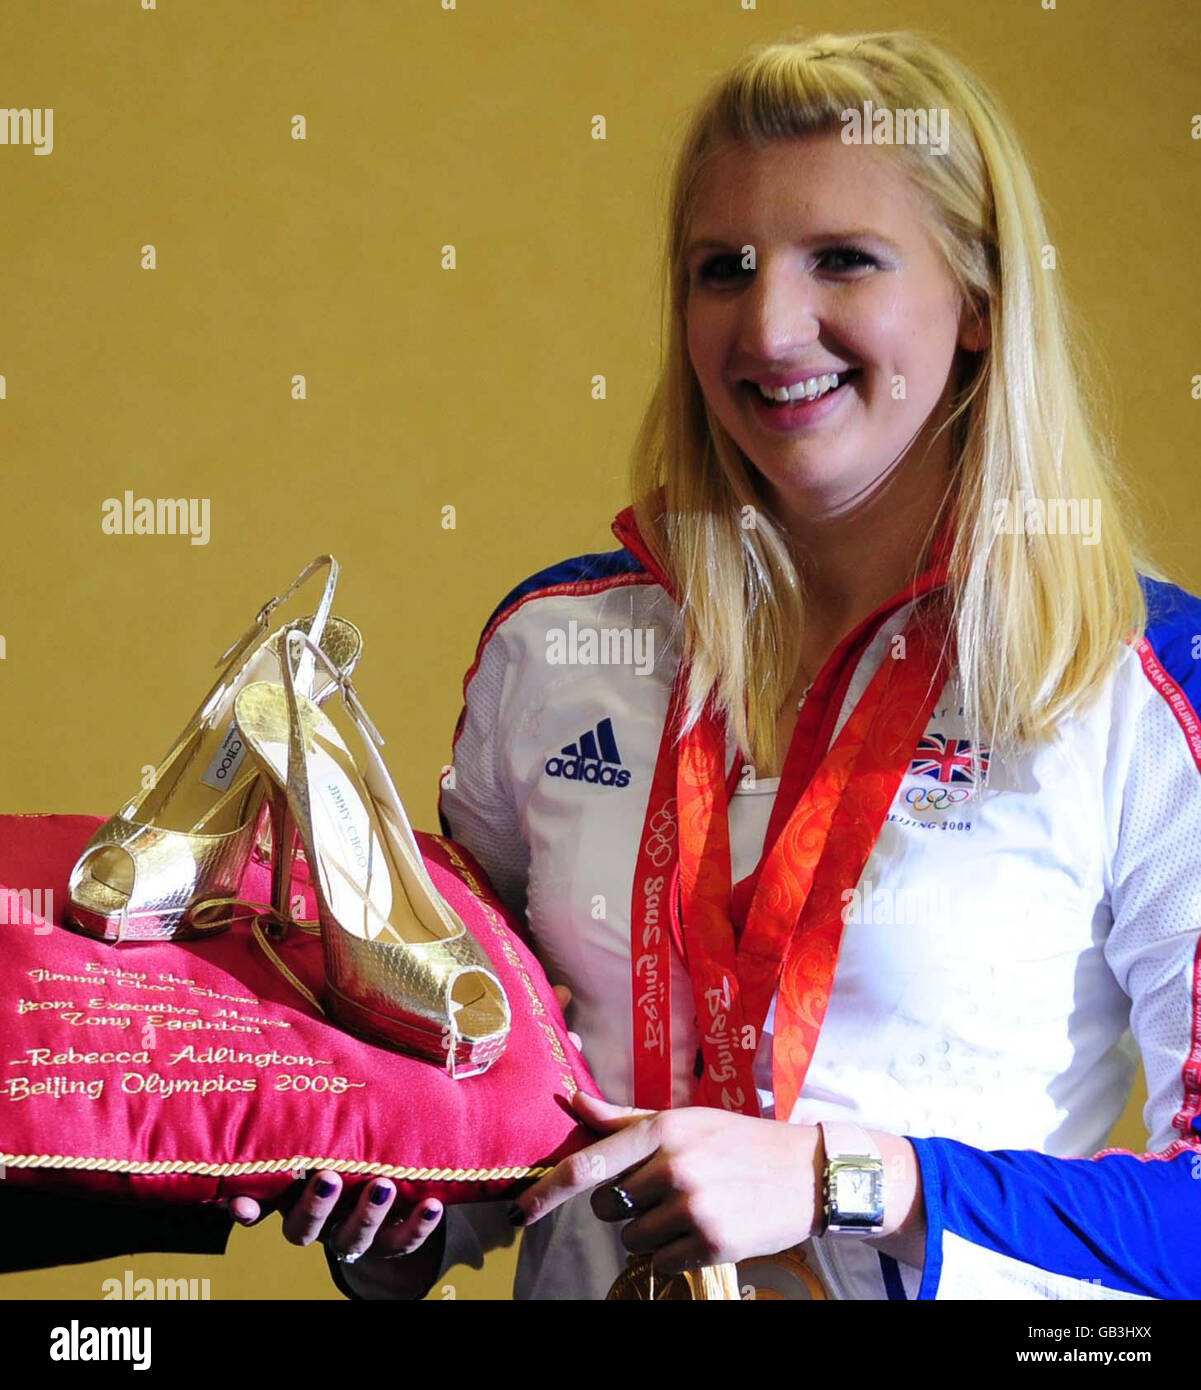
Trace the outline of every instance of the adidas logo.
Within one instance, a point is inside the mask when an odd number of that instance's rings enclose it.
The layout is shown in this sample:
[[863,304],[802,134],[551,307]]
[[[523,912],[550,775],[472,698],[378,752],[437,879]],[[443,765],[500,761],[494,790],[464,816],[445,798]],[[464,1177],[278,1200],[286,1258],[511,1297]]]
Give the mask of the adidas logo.
[[546,761],[545,770],[547,775],[607,786],[624,787],[629,783],[631,774],[622,765],[610,718],[606,717],[595,726],[595,730],[587,730],[577,741],[560,748],[562,756],[554,755]]

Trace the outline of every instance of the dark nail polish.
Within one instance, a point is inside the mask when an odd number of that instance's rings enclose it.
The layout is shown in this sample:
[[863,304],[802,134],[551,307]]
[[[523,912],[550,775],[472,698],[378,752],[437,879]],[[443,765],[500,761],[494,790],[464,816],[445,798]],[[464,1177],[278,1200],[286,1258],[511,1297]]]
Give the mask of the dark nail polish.
[[422,1213],[422,1219],[431,1220],[438,1216],[438,1208],[426,1208]]
[[519,1205],[515,1204],[507,1210],[506,1217],[510,1224],[517,1226],[525,1225],[526,1215]]
[[375,1186],[372,1190],[369,1199],[370,1203],[374,1205],[380,1205],[387,1201],[390,1195],[390,1189],[383,1186]]
[[337,1185],[332,1181],[322,1178],[317,1181],[316,1186],[317,1195],[322,1198],[328,1197],[335,1192]]

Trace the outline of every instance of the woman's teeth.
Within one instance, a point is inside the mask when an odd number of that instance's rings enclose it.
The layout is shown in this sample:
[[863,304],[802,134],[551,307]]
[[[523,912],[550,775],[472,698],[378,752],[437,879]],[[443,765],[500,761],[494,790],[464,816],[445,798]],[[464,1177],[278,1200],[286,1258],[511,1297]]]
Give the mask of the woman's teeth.
[[826,374],[796,383],[789,387],[771,388],[754,383],[762,397],[772,403],[777,404],[795,403],[799,401],[812,401],[835,389],[845,381],[850,373],[844,372],[837,374]]

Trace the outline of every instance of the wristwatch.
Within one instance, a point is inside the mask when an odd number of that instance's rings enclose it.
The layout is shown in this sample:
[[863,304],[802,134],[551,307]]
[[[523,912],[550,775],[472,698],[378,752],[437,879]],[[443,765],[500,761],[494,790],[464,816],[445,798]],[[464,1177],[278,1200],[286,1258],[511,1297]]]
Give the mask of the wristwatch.
[[854,1124],[820,1121],[825,1154],[822,1194],[824,1224],[821,1234],[861,1237],[879,1234],[884,1223],[884,1164],[877,1146],[866,1131]]

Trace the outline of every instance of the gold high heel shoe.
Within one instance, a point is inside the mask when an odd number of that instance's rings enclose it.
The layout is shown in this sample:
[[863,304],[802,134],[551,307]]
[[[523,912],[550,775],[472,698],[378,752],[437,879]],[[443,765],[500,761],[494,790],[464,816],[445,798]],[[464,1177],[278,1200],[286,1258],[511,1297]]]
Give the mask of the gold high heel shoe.
[[[318,908],[329,1015],[351,1031],[439,1063],[456,1079],[484,1072],[504,1053],[510,1025],[509,1002],[483,951],[433,885],[396,788],[376,748],[384,742],[363,709],[346,673],[337,671],[301,628],[292,626],[283,635],[282,681],[247,684],[235,698],[234,717],[256,764],[272,785],[277,808],[273,820],[286,841],[293,826],[300,832]],[[337,729],[302,689],[312,665],[325,666],[367,748],[366,769],[361,773]],[[274,903],[277,917],[288,917],[286,897]],[[287,873],[278,879],[286,893]]]
[[[158,768],[151,783],[94,832],[71,871],[67,920],[86,932],[114,944],[209,934],[228,925],[230,914],[223,900],[233,901],[249,861],[266,791],[256,768],[245,766],[245,748],[232,717],[233,698],[244,685],[279,675],[282,627],[265,636],[271,613],[323,567],[329,569],[317,611],[302,622],[328,654],[332,667],[350,669],[357,662],[363,642],[356,626],[329,614],[339,571],[333,556],[323,555],[311,561],[282,594],[265,603],[251,627],[216,661],[222,672]],[[291,840],[273,845],[273,894],[286,891],[291,864]],[[335,686],[323,678],[322,687],[311,690],[314,700],[324,699]],[[283,875],[284,889],[275,884],[275,875]]]

